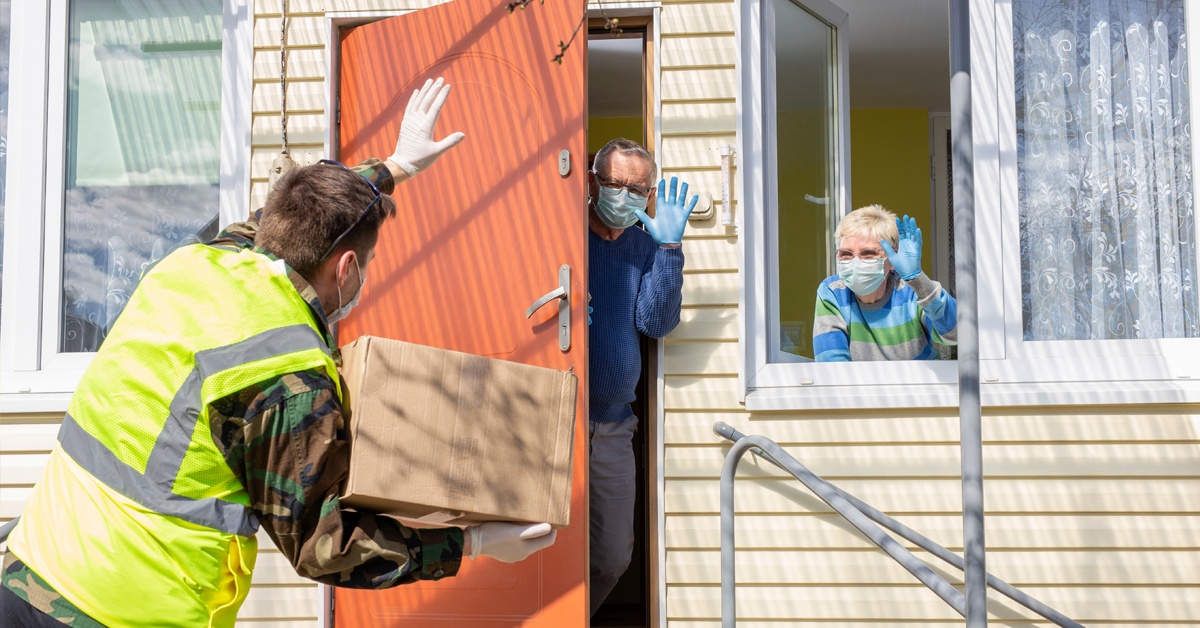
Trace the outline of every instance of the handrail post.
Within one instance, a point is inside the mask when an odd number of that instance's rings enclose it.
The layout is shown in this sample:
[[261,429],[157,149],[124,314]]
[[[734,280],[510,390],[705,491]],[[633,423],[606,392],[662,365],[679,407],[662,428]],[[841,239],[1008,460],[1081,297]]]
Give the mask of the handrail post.
[[952,158],[955,238],[955,281],[957,304],[958,358],[964,549],[965,568],[964,573],[968,628],[987,628],[987,600],[984,523],[978,312],[976,281],[977,255],[976,251],[971,98],[970,0],[949,0],[950,28]]
[[721,546],[721,604],[722,628],[735,628],[736,618],[735,540],[734,519],[734,478],[738,464],[745,453],[753,445],[745,439],[734,442],[723,463],[720,484],[720,524]]

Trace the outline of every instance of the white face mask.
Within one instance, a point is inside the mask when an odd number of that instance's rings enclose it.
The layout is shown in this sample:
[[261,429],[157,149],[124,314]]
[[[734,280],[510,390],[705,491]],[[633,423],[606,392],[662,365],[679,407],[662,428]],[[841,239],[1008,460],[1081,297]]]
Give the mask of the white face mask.
[[365,278],[355,256],[355,263],[360,280],[360,284],[358,290],[349,302],[343,305],[341,300],[342,298],[340,284],[337,286],[338,290],[338,299],[339,305],[338,309],[327,315],[327,321],[331,325],[347,317],[352,309],[358,304],[365,282]]
[[865,260],[854,258],[850,260],[837,262],[838,275],[852,292],[860,296],[867,296],[875,292],[886,278],[887,272],[884,268],[885,259],[881,257],[873,260]]

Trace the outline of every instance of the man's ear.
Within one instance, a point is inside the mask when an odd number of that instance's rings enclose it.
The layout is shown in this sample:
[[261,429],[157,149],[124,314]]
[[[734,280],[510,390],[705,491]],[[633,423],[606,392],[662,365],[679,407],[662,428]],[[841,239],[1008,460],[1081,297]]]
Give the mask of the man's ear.
[[354,265],[357,253],[352,249],[347,249],[335,257],[334,272],[333,280],[337,286],[343,286],[349,280],[350,268]]

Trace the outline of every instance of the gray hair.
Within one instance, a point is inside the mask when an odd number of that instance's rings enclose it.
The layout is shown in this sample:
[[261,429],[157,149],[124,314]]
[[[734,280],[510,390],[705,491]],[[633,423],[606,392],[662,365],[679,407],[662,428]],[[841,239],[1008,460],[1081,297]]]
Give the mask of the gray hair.
[[657,177],[657,166],[652,155],[641,144],[625,138],[616,138],[609,142],[597,152],[593,166],[596,173],[607,179],[610,175],[610,166],[611,154],[615,151],[627,156],[633,156],[641,158],[651,165],[650,174],[647,186],[653,186]]

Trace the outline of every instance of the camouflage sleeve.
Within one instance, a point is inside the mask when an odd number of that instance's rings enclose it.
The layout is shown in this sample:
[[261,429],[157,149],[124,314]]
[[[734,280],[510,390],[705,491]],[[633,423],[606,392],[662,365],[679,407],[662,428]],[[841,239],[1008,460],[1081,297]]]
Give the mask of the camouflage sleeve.
[[390,195],[394,192],[395,186],[395,179],[383,160],[376,158],[369,158],[352,168],[355,172],[372,181],[382,193]]
[[261,525],[300,575],[330,585],[357,588],[386,588],[422,579],[438,579],[456,574],[462,559],[463,531],[457,528],[412,530],[389,517],[343,507],[338,500],[348,472],[348,445],[344,439],[341,407],[329,378],[315,371],[288,375],[255,387],[213,405],[213,438],[219,442],[232,469],[243,478]]

